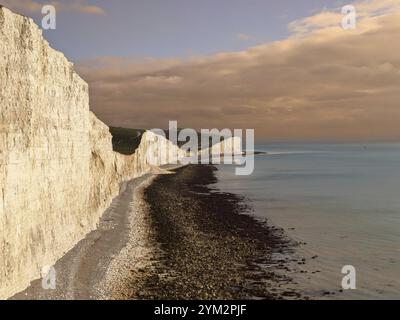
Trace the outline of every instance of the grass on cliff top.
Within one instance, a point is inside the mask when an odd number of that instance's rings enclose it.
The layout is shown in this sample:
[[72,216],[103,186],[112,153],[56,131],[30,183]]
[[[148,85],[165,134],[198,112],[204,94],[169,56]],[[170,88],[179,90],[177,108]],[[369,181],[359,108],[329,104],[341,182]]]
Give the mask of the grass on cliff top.
[[137,129],[132,129],[116,127],[110,127],[110,132],[113,138],[112,137],[113,150],[119,153],[126,155],[132,155],[138,147],[140,143],[142,135],[145,130]]
[[[144,129],[132,129],[117,127],[110,127],[110,132],[113,137],[112,140],[113,150],[119,153],[126,155],[132,155],[138,147],[141,141],[142,135],[145,131]],[[180,147],[190,140],[187,137],[186,141],[178,141],[178,146]],[[210,136],[209,141],[209,147],[213,144],[212,138]],[[201,142],[201,137],[199,132],[198,134],[198,139],[199,145]],[[165,130],[166,136],[168,140],[169,134],[168,130]],[[178,133],[179,133],[181,129],[178,129]]]

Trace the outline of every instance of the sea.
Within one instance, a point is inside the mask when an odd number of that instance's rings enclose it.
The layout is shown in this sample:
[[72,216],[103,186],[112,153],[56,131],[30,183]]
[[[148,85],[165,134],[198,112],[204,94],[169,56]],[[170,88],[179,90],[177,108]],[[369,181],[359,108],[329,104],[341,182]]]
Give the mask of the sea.
[[255,166],[253,174],[246,176],[237,176],[232,165],[217,165],[218,183],[214,186],[219,189],[244,196],[252,205],[256,218],[267,219],[270,224],[283,229],[286,237],[296,243],[294,255],[305,259],[305,263],[294,265],[289,275],[293,280],[296,288],[305,296],[318,299],[400,299],[400,143],[369,143],[363,142],[341,143],[264,143],[256,145],[255,150],[267,153],[255,156]]

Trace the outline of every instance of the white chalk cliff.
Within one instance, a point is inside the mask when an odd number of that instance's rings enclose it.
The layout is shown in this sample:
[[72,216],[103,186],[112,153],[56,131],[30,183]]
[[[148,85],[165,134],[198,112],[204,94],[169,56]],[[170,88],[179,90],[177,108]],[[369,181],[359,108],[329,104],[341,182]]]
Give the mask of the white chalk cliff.
[[148,150],[158,154],[167,147],[169,157],[163,160],[156,158],[156,165],[168,163],[175,152],[180,159],[186,154],[169,141],[151,132],[144,133],[140,145],[133,155],[126,156],[113,152],[110,131],[89,109],[88,85],[74,72],[72,63],[68,62],[64,55],[51,48],[32,19],[14,13],[0,5],[0,299],[6,298],[26,288],[32,280],[40,278],[42,267],[52,265],[97,226],[101,215],[118,193],[121,182],[140,176],[152,170],[147,155]]

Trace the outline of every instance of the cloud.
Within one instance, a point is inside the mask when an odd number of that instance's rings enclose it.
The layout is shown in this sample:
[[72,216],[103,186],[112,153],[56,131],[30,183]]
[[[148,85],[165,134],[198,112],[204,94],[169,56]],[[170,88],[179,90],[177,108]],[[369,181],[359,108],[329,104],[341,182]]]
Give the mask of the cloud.
[[245,41],[254,40],[255,38],[254,36],[242,33],[238,33],[237,35],[236,33],[236,37],[240,40]]
[[[82,76],[89,82],[91,90],[91,108],[108,124],[143,128],[166,127],[169,120],[179,120],[179,127],[206,128],[255,128],[257,138],[285,139],[400,139],[399,119],[400,83],[400,43],[397,39],[400,31],[400,20],[399,1],[378,0],[355,3],[362,17],[355,30],[343,30],[339,27],[341,16],[334,12],[322,12],[292,24],[293,34],[285,40],[269,43],[238,52],[222,52],[215,55],[184,60],[174,59],[169,60],[151,59],[141,60],[113,57],[106,57],[78,62],[77,67]],[[299,29],[302,35],[298,36]]]
[[69,0],[47,1],[42,3],[38,1],[32,0],[1,0],[2,4],[7,7],[13,10],[18,11],[22,13],[29,14],[34,14],[41,13],[41,10],[44,5],[53,5],[58,11],[71,12],[76,12],[84,14],[91,14],[100,15],[105,14],[105,10],[98,6],[93,5],[89,5],[87,1],[83,0]]
[[[288,29],[295,35],[300,35],[308,34],[312,32],[327,28],[339,28],[343,17],[341,13],[341,8],[338,8],[334,11],[324,10],[312,16],[291,22],[288,26]],[[374,0],[372,1],[360,1],[355,3],[354,6],[356,10],[357,18],[358,22],[362,22],[366,19],[369,19],[375,16],[381,16],[393,13],[400,9],[400,0]]]

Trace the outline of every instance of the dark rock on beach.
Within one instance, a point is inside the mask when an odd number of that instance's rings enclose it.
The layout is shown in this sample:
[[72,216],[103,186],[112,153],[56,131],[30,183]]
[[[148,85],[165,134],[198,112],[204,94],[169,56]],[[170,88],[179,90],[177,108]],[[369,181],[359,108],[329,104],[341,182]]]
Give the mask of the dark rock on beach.
[[213,166],[193,166],[177,169],[174,175],[159,175],[146,190],[143,196],[149,205],[151,223],[154,231],[154,241],[159,245],[157,262],[150,268],[143,270],[145,279],[135,293],[132,299],[278,299],[299,297],[296,292],[279,287],[289,284],[291,280],[278,271],[288,269],[285,261],[274,261],[273,253],[282,254],[291,250],[291,246],[279,230],[268,227],[266,223],[257,220],[247,213],[252,210],[249,203],[237,195],[221,192],[212,188],[211,184],[216,183]]

